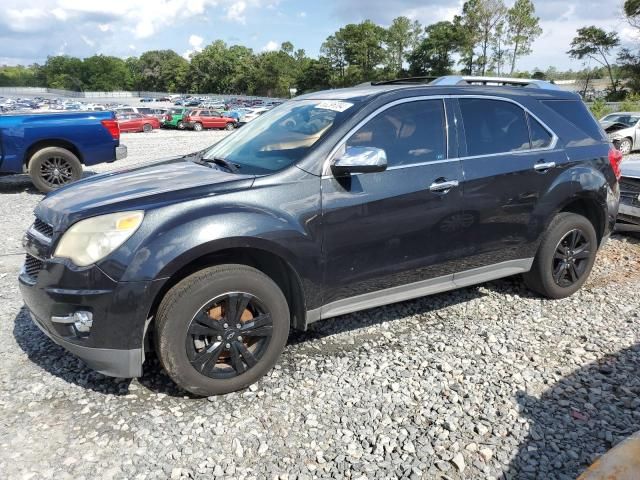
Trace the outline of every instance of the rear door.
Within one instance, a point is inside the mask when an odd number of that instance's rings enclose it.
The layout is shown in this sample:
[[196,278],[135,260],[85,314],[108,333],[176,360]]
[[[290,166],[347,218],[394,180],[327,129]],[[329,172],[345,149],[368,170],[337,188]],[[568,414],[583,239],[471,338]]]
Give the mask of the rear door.
[[388,162],[386,172],[355,174],[345,177],[335,177],[328,170],[321,180],[325,266],[325,304],[356,296],[436,278],[443,282],[451,281],[464,243],[459,226],[462,213],[462,192],[456,183],[462,180],[462,169],[456,154],[455,135],[448,143],[445,99],[404,99],[385,107],[349,135],[344,147],[376,147],[386,151]]
[[510,267],[528,269],[527,262],[534,256],[538,238],[545,226],[549,211],[543,204],[554,183],[567,161],[564,151],[557,147],[558,140],[555,134],[529,111],[513,101],[498,98],[462,97],[457,100],[458,106],[456,110],[459,121],[462,155],[462,167],[464,174],[465,235],[468,239],[466,270],[499,264],[506,268]]

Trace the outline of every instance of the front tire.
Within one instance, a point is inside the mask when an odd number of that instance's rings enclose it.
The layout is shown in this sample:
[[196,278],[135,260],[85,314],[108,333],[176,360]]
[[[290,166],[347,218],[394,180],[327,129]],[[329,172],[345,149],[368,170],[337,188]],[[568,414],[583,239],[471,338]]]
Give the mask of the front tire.
[[152,131],[153,130],[153,126],[150,124],[144,124],[143,127],[143,131],[144,133],[148,133]]
[[203,130],[203,125],[200,123],[195,123],[193,127],[194,131],[198,131],[199,132]]
[[40,191],[44,193],[50,192],[78,180],[82,177],[82,165],[79,159],[72,153],[68,150],[58,147],[46,147],[36,152],[31,158],[29,162],[29,174],[35,187]]
[[235,127],[236,126],[232,123],[227,123],[225,127],[225,130],[230,131],[234,129]]
[[587,279],[595,261],[598,245],[596,232],[591,222],[586,218],[575,213],[563,212],[555,217],[544,236],[530,272],[524,274],[525,283],[531,289],[549,298],[558,299],[570,296],[580,289]]
[[631,139],[629,138],[625,138],[620,141],[618,148],[623,155],[627,155],[631,153],[633,149],[633,143]]
[[243,265],[229,264],[207,268],[193,274],[179,282],[166,294],[159,307],[156,319],[156,338],[158,355],[163,366],[174,382],[187,391],[200,396],[208,396],[228,393],[245,388],[258,380],[273,367],[287,342],[290,321],[288,304],[281,290],[273,280],[259,270]]
[[184,130],[186,127],[183,121],[179,121],[177,124],[177,128],[180,130]]

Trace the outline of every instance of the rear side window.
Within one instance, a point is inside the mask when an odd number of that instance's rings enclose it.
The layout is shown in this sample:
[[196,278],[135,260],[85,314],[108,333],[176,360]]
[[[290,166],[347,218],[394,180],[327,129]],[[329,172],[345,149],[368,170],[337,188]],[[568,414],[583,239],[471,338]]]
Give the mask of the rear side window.
[[388,165],[393,166],[409,165],[426,162],[447,159],[447,149],[444,104],[442,100],[423,100],[403,103],[386,109],[369,121],[350,137],[347,142],[347,147],[374,147],[382,149],[386,152]]
[[468,157],[527,150],[531,148],[528,125],[524,110],[515,104],[506,101],[472,98],[460,98],[459,103],[463,120]]
[[606,138],[598,124],[582,101],[574,100],[547,100],[541,102],[553,110],[580,130],[591,138],[598,140],[605,140]]
[[536,119],[529,115],[527,115],[529,125],[531,141],[531,145],[533,149],[548,148],[551,144],[553,140],[553,137]]

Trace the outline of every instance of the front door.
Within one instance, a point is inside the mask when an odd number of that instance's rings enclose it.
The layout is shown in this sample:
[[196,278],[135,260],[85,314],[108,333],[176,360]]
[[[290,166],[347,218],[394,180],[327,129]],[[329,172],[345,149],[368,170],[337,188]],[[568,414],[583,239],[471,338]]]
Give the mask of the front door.
[[384,149],[389,165],[384,172],[355,174],[340,179],[327,172],[321,181],[325,268],[325,304],[352,297],[438,277],[447,282],[457,267],[458,248],[463,244],[464,224],[461,189],[456,184],[462,180],[461,164],[455,157],[455,144],[448,148],[444,99],[414,99],[386,108],[368,121],[349,137],[344,148],[369,146]]

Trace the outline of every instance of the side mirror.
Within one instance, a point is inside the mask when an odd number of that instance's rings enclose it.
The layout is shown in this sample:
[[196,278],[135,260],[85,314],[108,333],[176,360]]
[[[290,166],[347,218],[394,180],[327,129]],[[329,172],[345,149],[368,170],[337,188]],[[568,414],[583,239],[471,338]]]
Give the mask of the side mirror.
[[346,175],[354,173],[366,173],[381,172],[387,169],[387,159],[386,152],[382,149],[374,147],[346,147],[345,152],[335,160],[331,167],[333,173],[337,176]]

